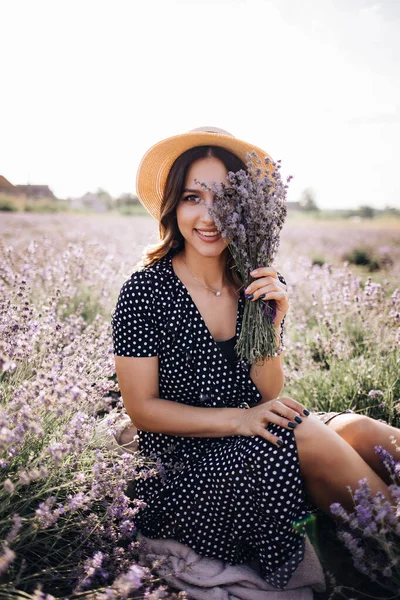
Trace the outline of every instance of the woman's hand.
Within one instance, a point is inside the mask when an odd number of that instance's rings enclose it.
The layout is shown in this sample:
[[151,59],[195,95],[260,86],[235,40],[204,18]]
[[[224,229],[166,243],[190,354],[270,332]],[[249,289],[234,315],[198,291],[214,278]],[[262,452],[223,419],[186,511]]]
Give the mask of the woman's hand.
[[276,301],[276,315],[274,321],[275,326],[279,325],[282,321],[288,310],[289,305],[287,293],[287,286],[279,280],[277,271],[271,267],[259,267],[249,274],[255,279],[245,290],[246,296],[250,296],[249,301],[255,301],[263,298],[265,302],[272,299]]
[[278,446],[282,445],[283,441],[278,437],[269,432],[266,428],[269,423],[275,423],[287,429],[293,429],[302,422],[300,415],[303,417],[310,414],[308,410],[299,402],[289,397],[279,397],[249,409],[242,410],[242,414],[238,418],[236,430],[236,435],[249,436],[258,435]]

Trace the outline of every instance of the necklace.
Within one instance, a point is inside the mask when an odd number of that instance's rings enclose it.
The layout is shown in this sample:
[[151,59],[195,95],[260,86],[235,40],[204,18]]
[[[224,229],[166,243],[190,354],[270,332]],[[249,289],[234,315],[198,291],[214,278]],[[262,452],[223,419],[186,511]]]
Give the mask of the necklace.
[[221,296],[222,290],[226,287],[224,284],[221,289],[221,290],[215,290],[211,288],[205,284],[201,282],[198,278],[196,278],[188,266],[186,262],[182,256],[181,255],[182,260],[186,266],[193,278],[204,287],[209,290],[213,292],[217,297]]

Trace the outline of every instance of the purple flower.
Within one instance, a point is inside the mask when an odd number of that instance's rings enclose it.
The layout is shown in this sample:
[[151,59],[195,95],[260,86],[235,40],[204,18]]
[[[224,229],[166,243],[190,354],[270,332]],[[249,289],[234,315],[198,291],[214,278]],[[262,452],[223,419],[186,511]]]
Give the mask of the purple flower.
[[337,516],[346,521],[350,520],[349,519],[348,515],[344,508],[342,507],[340,503],[334,503],[330,505],[330,509],[331,513],[335,516]]
[[75,589],[73,593],[78,593],[83,590],[88,589],[91,585],[93,580],[96,575],[100,575],[100,578],[105,579],[108,573],[102,571],[101,567],[105,558],[105,554],[100,551],[96,551],[93,556],[85,560],[81,568],[83,573],[79,580],[78,584]]
[[374,447],[376,454],[378,454],[382,462],[388,471],[392,479],[396,480],[400,473],[400,462],[396,461],[392,455],[385,449],[381,446],[376,446]]
[[13,524],[12,528],[10,531],[7,535],[6,540],[7,544],[10,544],[16,540],[22,528],[22,521],[21,517],[17,514],[13,514],[12,518]]
[[[253,151],[247,157],[247,170],[227,173],[227,183],[214,184],[210,187],[201,182],[196,182],[214,192],[214,205],[208,209],[218,230],[223,232],[223,237],[229,240],[228,247],[233,257],[238,275],[245,288],[252,282],[250,272],[260,265],[265,266],[271,265],[279,246],[280,234],[287,212],[286,204],[287,186],[282,181],[279,170],[281,165],[269,160],[263,160]],[[260,359],[270,358],[276,355],[277,345],[276,332],[273,324],[276,317],[276,301],[271,299],[266,302],[246,302],[241,332],[235,349],[239,358],[253,363]]]
[[[338,503],[332,504],[330,508],[332,513],[339,518],[338,535],[352,555],[354,566],[374,581],[379,581],[386,578],[385,585],[389,584],[387,578],[392,578],[395,588],[400,579],[399,563],[400,535],[399,511],[400,490],[398,486],[390,486],[391,490],[399,492],[393,494],[397,501],[397,506],[388,501],[381,491],[372,496],[368,482],[365,477],[359,483],[359,488],[353,493],[354,505],[354,511],[350,514]],[[376,447],[384,457],[385,452],[382,448]]]
[[14,491],[15,487],[11,480],[8,478],[3,482],[3,486],[7,493],[12,494]]
[[112,585],[108,589],[111,591],[117,592],[118,596],[114,596],[116,597],[126,599],[124,598],[128,598],[131,593],[132,592],[140,588],[142,585],[143,580],[148,570],[135,564],[132,564],[128,571],[124,573],[117,577]]
[[370,390],[368,394],[368,397],[375,399],[383,397],[384,394],[382,390]]
[[0,576],[5,574],[8,570],[9,566],[13,563],[16,557],[16,556],[15,552],[8,547],[8,545],[3,545],[2,549],[0,551]]
[[60,514],[51,510],[54,505],[56,501],[56,497],[49,497],[45,501],[40,503],[38,508],[34,511],[38,522],[43,528],[47,528],[54,524],[57,520]]

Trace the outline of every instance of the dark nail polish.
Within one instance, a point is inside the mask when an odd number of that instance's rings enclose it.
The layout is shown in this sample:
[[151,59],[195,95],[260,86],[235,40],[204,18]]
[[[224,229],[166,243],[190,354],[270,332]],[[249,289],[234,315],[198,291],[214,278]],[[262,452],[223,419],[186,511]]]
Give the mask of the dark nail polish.
[[288,427],[293,428],[293,429],[297,427],[297,424],[292,422],[288,422]]
[[263,295],[260,295],[259,299],[261,299],[265,298],[266,294],[261,294]]
[[298,416],[295,416],[294,420],[299,424],[302,423],[302,419]]
[[276,441],[276,443],[278,446],[282,446],[283,445],[283,441],[279,439]]
[[254,298],[254,294],[249,294],[251,295],[247,295],[246,298],[248,300],[252,300]]
[[309,416],[310,415],[310,411],[309,411],[306,409],[304,409],[303,412],[306,416]]

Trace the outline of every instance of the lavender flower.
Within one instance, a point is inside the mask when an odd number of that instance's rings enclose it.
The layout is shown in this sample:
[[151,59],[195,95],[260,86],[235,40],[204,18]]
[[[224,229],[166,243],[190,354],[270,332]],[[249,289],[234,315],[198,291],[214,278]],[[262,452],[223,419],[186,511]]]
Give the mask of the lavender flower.
[[138,589],[142,586],[143,580],[148,574],[148,569],[134,564],[130,566],[129,570],[116,578],[112,586],[105,590],[105,595],[98,596],[101,598],[119,598],[123,599],[128,598],[131,593],[132,592]]
[[368,394],[368,397],[374,399],[382,398],[384,395],[383,391],[381,390],[370,390]]
[[35,589],[32,596],[31,595],[31,600],[56,600],[56,599],[53,595],[43,592],[41,587]]
[[[359,482],[359,487],[355,492],[353,497],[355,509],[352,513],[348,513],[339,503],[332,504],[330,508],[332,514],[339,518],[338,536],[350,552],[355,568],[367,575],[370,579],[380,582],[384,587],[398,591],[400,583],[400,524],[399,520],[400,504],[400,494],[398,494],[398,506],[393,506],[380,491],[373,497],[368,482],[365,478]],[[381,456],[386,458],[388,454],[380,449]]]
[[16,557],[16,553],[7,546],[9,545],[4,544],[0,551],[0,576],[5,574],[10,566],[14,561]]
[[[227,176],[227,183],[213,184],[211,188],[202,182],[197,183],[214,192],[214,203],[209,212],[222,236],[229,241],[228,247],[233,256],[237,270],[245,288],[251,283],[250,272],[259,266],[270,266],[279,247],[280,233],[287,214],[286,201],[287,185],[282,182],[280,172],[281,164],[271,161],[267,156],[263,162],[255,152],[248,154],[247,171],[229,172]],[[276,300],[271,300],[264,302],[246,303],[241,333],[236,346],[237,356],[252,363],[275,356],[277,348],[276,332],[273,324],[276,316]],[[292,178],[288,176],[287,183]]]
[[17,538],[22,528],[22,521],[21,517],[17,514],[13,514],[12,518],[13,524],[12,528],[8,534],[7,535],[6,540],[5,540],[8,545],[12,544]]
[[[74,215],[36,215],[29,213],[0,214],[0,464],[3,476],[0,488],[0,538],[6,542],[0,550],[3,595],[15,595],[22,579],[38,600],[50,600],[59,585],[72,600],[74,588],[85,575],[86,562],[100,550],[105,557],[81,596],[99,599],[107,585],[109,597],[118,598],[118,591],[111,589],[115,579],[138,563],[139,546],[135,538],[136,514],[144,505],[129,498],[125,490],[139,478],[151,477],[157,472],[154,460],[147,464],[135,454],[121,455],[108,449],[96,452],[100,442],[95,434],[100,412],[113,428],[112,407],[121,412],[123,405],[116,382],[109,323],[109,315],[120,283],[130,272],[143,248],[157,231],[151,219],[134,220],[78,218]],[[398,428],[400,424],[400,396],[397,382],[400,346],[400,288],[394,289],[400,262],[400,233],[383,229],[344,228],[301,225],[286,227],[281,238],[281,260],[290,278],[293,336],[286,358],[287,393],[321,410],[342,410],[344,397],[352,397],[352,409],[368,409],[369,389],[382,391],[371,404],[386,403],[376,414]],[[361,566],[376,576],[376,570],[365,566],[370,554],[369,545],[387,544],[386,563],[381,574],[400,588],[398,568],[389,565],[395,560],[400,532],[400,504],[399,455],[393,447],[393,461],[386,457],[395,477],[389,488],[394,499],[392,512],[378,498],[369,521],[367,508],[349,515],[345,526],[365,551]],[[342,261],[342,253],[364,243],[366,232],[371,245],[388,245],[394,262],[392,271],[380,279],[380,287],[364,281],[362,273]],[[155,581],[147,581],[131,596],[149,597],[158,595],[154,587],[161,584],[158,574]],[[232,215],[232,224],[238,223],[238,241],[247,244],[247,234],[239,211]],[[314,251],[324,259],[323,264],[313,264]],[[356,526],[362,516],[367,524],[361,533]],[[332,377],[326,378],[324,369],[330,366]]]
[[14,491],[15,487],[11,480],[8,477],[3,483],[4,489],[10,494],[12,494]]
[[93,556],[85,560],[82,566],[83,574],[80,579],[79,582],[74,591],[75,594],[85,589],[88,589],[91,585],[95,576],[99,575],[100,579],[106,579],[108,574],[101,569],[105,556],[103,552],[98,551],[93,554]]
[[400,461],[396,461],[393,455],[391,454],[381,446],[375,446],[375,451],[378,455],[388,472],[393,481],[396,482],[397,477],[400,481]]

